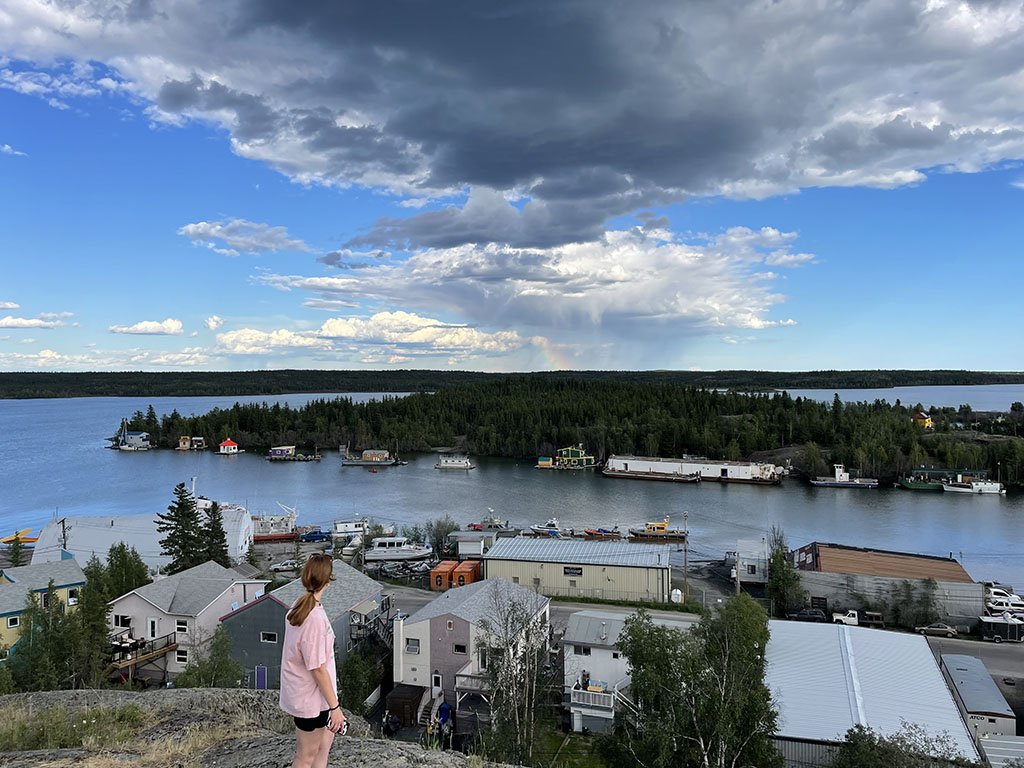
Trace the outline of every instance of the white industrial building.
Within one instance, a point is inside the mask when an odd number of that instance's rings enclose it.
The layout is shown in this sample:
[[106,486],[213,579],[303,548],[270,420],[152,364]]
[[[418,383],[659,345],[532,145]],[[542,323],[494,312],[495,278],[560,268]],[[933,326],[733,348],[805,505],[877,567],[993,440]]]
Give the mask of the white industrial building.
[[977,744],[985,736],[1016,736],[1016,717],[981,660],[972,656],[957,654],[942,654],[940,664],[944,675],[949,684],[960,712]]
[[595,541],[516,537],[497,539],[483,557],[485,578],[502,578],[549,596],[589,597],[640,602],[668,602],[671,590],[670,556],[674,548],[667,544],[652,544],[623,541]]
[[607,459],[603,473],[607,476],[665,480],[696,475],[703,481],[763,484],[778,484],[781,480],[783,468],[770,463],[712,460],[702,457],[663,458],[626,455],[612,455]]
[[[50,520],[40,533],[32,558],[32,564],[61,560],[61,550],[66,550],[84,565],[93,554],[105,561],[110,546],[120,542],[136,549],[146,566],[155,571],[170,563],[170,558],[161,552],[160,541],[165,536],[157,530],[156,515],[134,514],[130,515],[63,517]],[[251,517],[244,506],[224,503],[220,508],[227,540],[229,557],[234,561],[243,560],[253,541],[253,526]],[[196,505],[201,511],[212,502],[200,497]]]
[[843,741],[847,731],[858,723],[886,737],[902,730],[904,723],[917,724],[933,737],[947,731],[953,745],[966,759],[979,760],[978,752],[924,637],[853,626],[771,620],[769,626],[771,635],[766,651],[766,682],[779,711],[775,743],[786,760],[787,768],[829,765],[835,745]]

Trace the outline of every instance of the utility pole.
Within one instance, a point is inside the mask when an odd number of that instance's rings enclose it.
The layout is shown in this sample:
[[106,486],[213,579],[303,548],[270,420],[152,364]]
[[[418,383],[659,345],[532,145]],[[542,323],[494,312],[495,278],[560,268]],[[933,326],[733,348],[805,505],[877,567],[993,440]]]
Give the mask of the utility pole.
[[737,542],[736,561],[736,596],[740,595],[741,591],[741,555],[739,546],[739,542]]
[[688,511],[684,511],[683,515],[684,519],[684,560],[683,583],[683,602],[685,603],[688,598]]
[[66,524],[66,518],[62,518],[60,521],[60,525],[62,530],[61,536],[62,542],[62,548],[66,550],[67,548],[67,532],[65,522]]

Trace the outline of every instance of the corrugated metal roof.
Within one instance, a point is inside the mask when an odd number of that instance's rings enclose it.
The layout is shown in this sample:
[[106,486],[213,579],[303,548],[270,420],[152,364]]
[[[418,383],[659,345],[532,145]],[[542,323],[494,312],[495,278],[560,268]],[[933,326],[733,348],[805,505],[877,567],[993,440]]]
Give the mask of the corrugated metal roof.
[[[333,560],[333,574],[336,580],[325,590],[321,602],[331,622],[348,611],[367,598],[382,592],[383,587],[365,574],[339,560]],[[277,599],[290,608],[300,596],[306,592],[300,579],[295,579],[270,593]]]
[[51,578],[57,588],[86,582],[84,574],[77,561],[70,559],[49,563],[3,568],[2,573],[15,583],[11,584],[0,584],[0,614],[19,612],[24,608],[27,592],[46,589]]
[[404,621],[408,625],[447,614],[452,614],[475,625],[484,619],[498,621],[495,615],[497,606],[513,601],[518,601],[523,604],[535,614],[551,601],[547,598],[521,586],[500,578],[494,578],[451,589],[439,596]]
[[946,730],[963,756],[977,760],[978,754],[924,637],[859,627],[773,620],[768,623],[771,634],[766,653],[766,682],[779,709],[777,735],[783,738],[832,742],[842,741],[847,730],[859,723],[885,736],[900,732],[903,722],[916,723],[933,737]]
[[[612,647],[616,645],[626,619],[633,614],[594,610],[584,610],[571,614],[563,638],[563,643],[568,643]],[[686,630],[699,621],[699,617],[670,619],[652,615],[652,622],[657,625]]]
[[580,564],[643,567],[669,567],[672,546],[667,544],[634,543],[626,541],[614,542],[525,537],[499,538],[484,556],[484,560],[512,560]]
[[942,654],[941,660],[955,688],[968,712],[992,714],[1010,717],[1015,717],[1014,713],[999,690],[983,662],[976,657],[959,654]]
[[981,746],[984,753],[993,768],[1003,768],[1012,761],[1024,761],[1024,737],[1005,735],[986,735],[981,738]]

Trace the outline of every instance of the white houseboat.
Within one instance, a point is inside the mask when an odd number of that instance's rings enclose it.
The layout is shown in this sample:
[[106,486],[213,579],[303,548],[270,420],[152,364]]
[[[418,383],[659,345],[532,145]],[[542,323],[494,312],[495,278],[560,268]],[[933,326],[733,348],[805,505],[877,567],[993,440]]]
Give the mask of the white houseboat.
[[470,470],[476,468],[471,462],[469,456],[465,454],[445,454],[440,456],[438,461],[435,465],[435,469],[444,470],[454,469],[459,470]]
[[942,487],[945,492],[980,494],[993,494],[1004,495],[1006,491],[1002,484],[994,481],[975,480],[968,482],[943,482]]
[[728,483],[740,483],[770,485],[779,485],[784,469],[773,464],[756,462],[716,461],[700,457],[664,458],[614,455],[608,458],[603,473],[606,477],[660,480],[680,482],[710,481]]

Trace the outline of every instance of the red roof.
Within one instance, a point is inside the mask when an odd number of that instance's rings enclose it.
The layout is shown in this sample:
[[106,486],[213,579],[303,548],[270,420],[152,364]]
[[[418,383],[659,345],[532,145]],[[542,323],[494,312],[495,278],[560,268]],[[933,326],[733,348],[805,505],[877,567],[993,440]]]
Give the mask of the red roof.
[[218,445],[221,446],[237,446],[238,444],[233,441],[229,438]]

